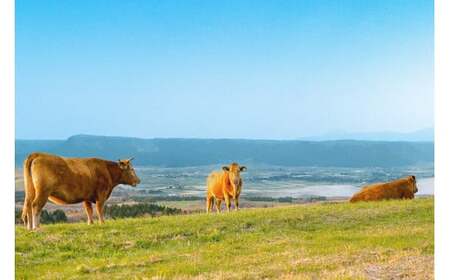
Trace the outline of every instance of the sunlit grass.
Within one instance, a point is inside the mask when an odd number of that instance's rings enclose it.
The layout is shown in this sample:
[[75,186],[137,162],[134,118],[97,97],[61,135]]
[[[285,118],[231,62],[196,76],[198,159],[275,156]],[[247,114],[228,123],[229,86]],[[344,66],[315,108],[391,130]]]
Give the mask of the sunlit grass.
[[[236,212],[206,215],[198,214],[152,218],[138,218],[109,221],[104,225],[66,224],[44,225],[40,232],[29,232],[19,225],[16,229],[16,277],[29,279],[42,278],[76,278],[121,279],[134,277],[189,278],[193,277],[230,279],[241,278],[295,278],[299,277],[340,278],[365,278],[372,275],[381,277],[387,273],[406,273],[432,278],[432,256],[434,252],[433,227],[434,203],[432,198],[409,201],[390,201],[370,203],[323,203],[262,209],[249,209]],[[424,271],[417,268],[416,261]]]

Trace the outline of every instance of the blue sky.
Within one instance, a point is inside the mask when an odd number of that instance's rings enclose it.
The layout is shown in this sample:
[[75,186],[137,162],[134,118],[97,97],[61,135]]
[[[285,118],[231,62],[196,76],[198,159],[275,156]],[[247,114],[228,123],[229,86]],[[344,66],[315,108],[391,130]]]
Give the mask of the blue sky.
[[290,139],[338,131],[364,132],[377,131],[411,131],[433,126],[433,35],[433,0],[328,1],[319,0],[303,1],[194,1],[190,0],[142,1],[46,1],[16,0],[16,139],[63,139],[75,134],[88,134],[151,137],[249,138]]

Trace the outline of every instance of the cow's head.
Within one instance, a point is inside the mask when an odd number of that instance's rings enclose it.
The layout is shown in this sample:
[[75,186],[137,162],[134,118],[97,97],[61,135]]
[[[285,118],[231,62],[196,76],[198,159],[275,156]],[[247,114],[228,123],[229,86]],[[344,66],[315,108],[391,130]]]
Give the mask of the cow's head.
[[410,175],[412,176],[409,176],[409,180],[410,179],[412,183],[412,186],[413,190],[412,188],[413,193],[417,193],[418,191],[417,185],[416,178],[414,175]]
[[230,182],[234,189],[236,191],[241,181],[240,171],[241,172],[246,171],[247,168],[244,166],[240,166],[236,163],[233,163],[228,166],[223,166],[222,168],[224,172],[228,173],[229,178]]
[[134,169],[131,163],[132,158],[124,160],[118,160],[118,163],[121,170],[121,176],[120,180],[122,184],[126,184],[135,187],[140,183],[140,180],[136,174]]

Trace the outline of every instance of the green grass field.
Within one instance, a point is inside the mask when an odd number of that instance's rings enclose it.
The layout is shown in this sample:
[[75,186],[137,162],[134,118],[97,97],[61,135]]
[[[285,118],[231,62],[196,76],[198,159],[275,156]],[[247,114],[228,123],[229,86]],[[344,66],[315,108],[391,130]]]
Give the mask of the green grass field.
[[407,201],[389,201],[373,203],[321,203],[261,209],[249,209],[236,212],[217,214],[199,214],[117,220],[108,220],[105,225],[66,224],[46,225],[38,232],[28,232],[21,226],[16,227],[16,278],[21,279],[79,279],[191,279],[259,279],[263,278],[286,279],[384,279],[390,277],[428,279],[433,279],[434,229],[434,203],[432,197]]

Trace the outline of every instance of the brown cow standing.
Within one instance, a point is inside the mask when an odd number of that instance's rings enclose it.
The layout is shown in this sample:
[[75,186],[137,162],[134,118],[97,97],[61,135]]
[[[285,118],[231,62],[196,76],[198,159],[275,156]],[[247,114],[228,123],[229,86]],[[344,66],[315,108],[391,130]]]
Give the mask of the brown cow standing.
[[127,160],[120,160],[117,162],[109,161],[96,158],[69,158],[61,157],[44,153],[31,153],[24,162],[25,198],[22,214],[22,218],[28,229],[35,229],[39,228],[41,210],[48,200],[60,205],[67,204],[73,204],[83,202],[88,218],[88,224],[92,224],[93,220],[92,215],[93,211],[91,203],[95,203],[100,224],[104,222],[103,211],[104,204],[109,197],[114,187],[120,184],[125,184],[135,186],[141,182],[137,176],[131,164],[131,159]]
[[228,211],[230,211],[231,201],[229,200],[233,199],[235,203],[235,210],[238,210],[239,206],[239,196],[241,192],[242,188],[242,180],[240,176],[240,172],[246,171],[246,166],[240,166],[236,163],[233,163],[229,166],[222,166],[223,171],[221,172],[214,171],[208,176],[207,181],[206,209],[209,214],[211,210],[215,199],[216,209],[218,213],[220,210],[222,200],[225,200],[226,206]]
[[371,185],[365,186],[362,190],[355,194],[353,196],[350,200],[350,202],[365,201],[373,201],[389,199],[414,199],[414,193],[418,192],[415,176],[409,176],[404,178],[398,179],[390,182],[384,183],[379,183]]

